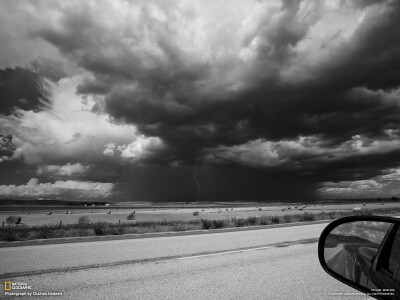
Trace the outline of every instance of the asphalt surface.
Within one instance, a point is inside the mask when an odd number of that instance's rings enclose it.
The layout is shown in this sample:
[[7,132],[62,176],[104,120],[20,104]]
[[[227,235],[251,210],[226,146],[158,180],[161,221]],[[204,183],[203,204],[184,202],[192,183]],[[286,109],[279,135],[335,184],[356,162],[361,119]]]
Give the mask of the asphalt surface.
[[335,280],[323,271],[319,264],[317,256],[317,239],[326,224],[315,224],[295,227],[286,227],[252,231],[232,232],[204,235],[165,237],[143,239],[32,246],[0,249],[0,278],[4,281],[21,282],[33,287],[29,292],[44,293],[55,292],[63,295],[56,297],[42,295],[30,297],[15,297],[0,295],[7,299],[155,299],[354,299],[370,299],[366,296],[336,295],[332,293],[357,293],[357,291]]

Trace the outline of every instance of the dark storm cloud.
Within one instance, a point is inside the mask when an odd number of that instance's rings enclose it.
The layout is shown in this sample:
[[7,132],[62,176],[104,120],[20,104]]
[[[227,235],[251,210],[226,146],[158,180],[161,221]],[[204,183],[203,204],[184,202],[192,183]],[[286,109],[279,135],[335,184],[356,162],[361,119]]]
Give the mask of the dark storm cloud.
[[[398,128],[400,124],[399,114],[398,95],[389,95],[393,88],[399,88],[400,56],[399,50],[400,38],[400,6],[398,2],[391,2],[388,10],[380,16],[370,16],[354,34],[350,42],[341,46],[337,54],[332,55],[328,61],[311,70],[314,74],[311,79],[291,84],[281,84],[280,79],[276,77],[260,80],[255,88],[233,95],[219,95],[208,101],[196,101],[199,95],[174,92],[173,87],[158,95],[141,94],[122,90],[109,94],[108,101],[108,110],[112,115],[137,124],[144,133],[161,137],[177,149],[181,160],[196,155],[197,150],[214,145],[231,145],[243,143],[260,137],[270,140],[292,139],[302,135],[318,135],[328,144],[340,144],[359,134],[369,137],[382,138],[385,129]],[[280,29],[277,34],[283,40],[276,41],[276,46],[283,55],[289,44],[294,44],[304,35],[286,36]],[[382,167],[381,163],[386,160],[386,165],[396,163],[392,159],[392,155],[380,158],[380,164],[369,166],[370,172],[379,171]],[[350,173],[358,164],[363,165],[363,160],[348,158],[354,161],[352,168],[347,172],[348,180],[356,176]],[[322,164],[312,173],[318,181],[319,174],[326,173]],[[335,175],[335,169],[332,165],[333,170],[324,179],[340,177]],[[260,60],[267,51],[262,47],[258,49]],[[171,100],[163,96],[170,91],[176,96]],[[308,166],[308,162],[303,162],[305,170]],[[337,171],[341,168],[336,161]],[[280,56],[274,60],[279,62]],[[341,178],[346,179],[344,173]]]
[[287,84],[281,86],[275,82],[263,82],[256,88],[243,95],[240,102],[253,102],[253,106],[251,111],[240,110],[244,119],[249,119],[250,132],[257,136],[278,140],[284,138],[291,138],[301,135],[319,134],[336,142],[342,142],[355,134],[380,135],[383,129],[392,128],[398,128],[400,119],[398,101],[388,100],[389,96],[383,92],[399,87],[400,69],[400,25],[398,21],[400,17],[400,3],[393,0],[390,4],[390,9],[378,17],[374,15],[365,20],[362,27],[356,30],[351,41],[343,45],[323,64],[311,70],[313,74],[311,80],[305,80],[293,85]]
[[[200,190],[199,201],[235,201],[239,200],[258,201],[280,199],[312,199],[316,197],[315,191],[316,185],[312,182],[303,178],[294,178],[291,173],[287,174],[278,169],[268,171],[237,167],[226,167],[207,166],[199,168],[197,174],[200,185]],[[126,177],[116,186],[116,190],[123,191],[122,195],[130,195],[130,201],[179,201],[183,202],[190,201],[197,201],[197,187],[196,183],[193,179],[193,174],[194,168],[190,167],[175,168],[169,169],[157,166],[128,168],[125,172]]]
[[376,153],[372,153],[367,155],[362,155],[350,157],[339,161],[327,163],[318,167],[317,172],[313,172],[314,180],[323,181],[331,181],[335,182],[344,181],[354,181],[365,180],[387,174],[386,172],[396,166],[400,166],[400,151],[398,149],[384,155]]
[[35,176],[36,168],[35,166],[28,165],[22,160],[6,160],[1,163],[0,168],[0,175],[1,185],[17,185],[26,183],[29,179]]
[[[229,75],[232,68],[240,64],[235,58],[229,57],[221,61],[199,60],[183,50],[175,39],[177,33],[174,24],[173,8],[167,9],[165,13],[170,22],[170,26],[153,15],[149,7],[145,6],[137,15],[137,22],[142,28],[136,31],[113,35],[97,22],[92,12],[86,8],[78,12],[72,10],[60,19],[61,29],[45,28],[38,34],[76,61],[78,65],[91,72],[94,77],[83,82],[77,90],[81,93],[96,93],[106,95],[106,111],[117,119],[137,125],[140,131],[146,135],[160,137],[168,147],[157,163],[175,161],[190,164],[208,148],[239,145],[259,138],[272,141],[295,139],[300,136],[317,136],[327,145],[340,145],[356,135],[379,138],[383,136],[385,130],[399,127],[400,121],[398,117],[400,110],[393,89],[399,88],[400,68],[399,52],[400,36],[400,2],[388,1],[382,4],[382,10],[366,14],[363,21],[347,41],[336,46],[326,61],[303,66],[303,70],[308,76],[294,80],[286,80],[280,72],[300,57],[295,48],[307,35],[311,28],[321,16],[321,9],[317,3],[308,13],[307,18],[301,18],[303,1],[283,1],[280,7],[276,8],[274,21],[266,16],[241,43],[252,48],[255,62],[251,71],[239,70],[248,73],[241,78],[244,88],[234,88],[219,78],[213,78],[212,73],[222,69],[221,75]],[[131,50],[142,43],[141,36],[151,31],[149,38],[152,44],[148,52]],[[355,4],[359,10],[374,5],[375,1],[359,1]],[[322,165],[311,172],[316,178],[331,167]],[[309,161],[302,161],[303,171],[293,167],[293,172],[304,174],[310,165]],[[214,89],[209,82],[213,80],[219,80]],[[133,38],[133,44],[127,44],[124,39]]]
[[41,109],[49,103],[49,93],[45,83],[40,75],[29,69],[17,67],[15,68],[7,68],[3,70],[0,70],[0,114],[11,114],[15,109],[32,110]]
[[[142,136],[134,134],[131,141],[113,140],[111,135],[97,144],[109,161],[103,164],[93,159],[84,175],[91,180],[101,181],[108,167],[111,171],[108,180],[118,181],[118,174],[125,174],[117,188],[141,199],[156,200],[157,195],[164,194],[166,200],[190,198],[193,192],[190,181],[192,168],[199,159],[201,183],[205,184],[202,197],[209,199],[264,199],[276,197],[293,198],[303,195],[313,196],[319,182],[362,180],[376,178],[399,166],[400,90],[400,2],[392,0],[384,1],[366,0],[334,2],[308,1],[251,1],[213,2],[204,4],[156,1],[148,2],[134,1],[96,4],[76,3],[64,7],[57,3],[48,10],[49,24],[39,23],[28,34],[55,47],[65,60],[75,63],[79,70],[84,72],[75,86],[79,97],[94,97],[97,102],[90,110],[100,116],[107,113],[115,126],[134,125]],[[55,82],[66,75],[61,64],[54,60],[38,59],[32,65],[37,73]],[[75,130],[69,134],[74,137],[63,143],[69,147],[83,143],[85,136]],[[121,167],[125,161],[135,167]],[[70,157],[62,158],[66,164]]]

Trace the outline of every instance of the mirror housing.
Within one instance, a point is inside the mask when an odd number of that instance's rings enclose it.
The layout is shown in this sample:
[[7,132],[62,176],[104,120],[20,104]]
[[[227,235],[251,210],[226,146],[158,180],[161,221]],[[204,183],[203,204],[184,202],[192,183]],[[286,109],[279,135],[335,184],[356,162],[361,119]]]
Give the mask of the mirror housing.
[[378,299],[400,299],[400,220],[392,217],[370,216],[352,216],[338,219],[332,222],[325,228],[321,234],[318,245],[318,256],[321,265],[326,272],[338,280],[366,294]]

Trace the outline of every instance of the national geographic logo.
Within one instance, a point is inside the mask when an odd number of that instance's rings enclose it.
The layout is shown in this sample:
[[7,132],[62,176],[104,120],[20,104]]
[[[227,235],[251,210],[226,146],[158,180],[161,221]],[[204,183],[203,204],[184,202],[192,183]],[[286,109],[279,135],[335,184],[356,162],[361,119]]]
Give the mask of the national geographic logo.
[[4,282],[4,289],[5,291],[14,290],[31,290],[32,288],[33,287],[29,285],[25,282],[13,282],[7,281],[9,282]]
[[13,297],[18,296],[25,296],[30,297],[41,296],[39,297],[46,296],[62,296],[63,294],[62,292],[48,291],[36,291],[32,290],[32,286],[27,284],[26,282],[16,282],[6,281],[8,282],[4,282],[4,296],[9,296]]

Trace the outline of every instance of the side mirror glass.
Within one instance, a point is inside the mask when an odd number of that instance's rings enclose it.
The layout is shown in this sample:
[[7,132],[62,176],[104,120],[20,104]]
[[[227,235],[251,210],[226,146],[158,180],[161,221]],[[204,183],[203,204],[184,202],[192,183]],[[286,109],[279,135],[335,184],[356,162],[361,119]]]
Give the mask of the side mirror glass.
[[382,217],[353,216],[339,219],[329,224],[322,233],[319,242],[319,259],[322,266],[330,275],[343,282],[361,291],[378,299],[400,299],[400,221],[394,218]]

